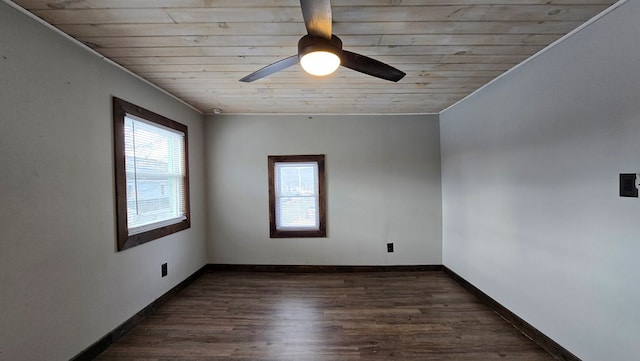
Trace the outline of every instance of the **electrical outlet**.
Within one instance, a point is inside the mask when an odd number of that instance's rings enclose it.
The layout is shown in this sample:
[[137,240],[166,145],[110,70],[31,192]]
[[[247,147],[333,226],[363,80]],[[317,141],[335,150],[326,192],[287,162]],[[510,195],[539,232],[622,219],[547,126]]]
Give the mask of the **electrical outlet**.
[[168,272],[168,268],[167,263],[165,263],[161,265],[161,276],[163,277],[167,276]]
[[620,174],[620,197],[638,197],[637,178],[637,174],[633,173],[626,173],[624,174]]
[[387,252],[389,253],[393,253],[394,251],[394,244],[392,243],[387,243]]

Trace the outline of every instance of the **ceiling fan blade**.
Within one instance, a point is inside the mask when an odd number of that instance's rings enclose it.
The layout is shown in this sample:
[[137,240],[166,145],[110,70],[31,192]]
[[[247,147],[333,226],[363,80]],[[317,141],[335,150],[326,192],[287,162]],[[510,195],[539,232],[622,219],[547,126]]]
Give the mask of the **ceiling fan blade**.
[[343,50],[341,58],[341,65],[356,71],[390,81],[396,82],[402,79],[407,74],[391,66],[374,59],[367,57],[366,56]]
[[300,0],[304,21],[308,34],[314,36],[322,37],[330,40],[332,35],[332,19],[331,4],[330,0]]
[[294,55],[278,61],[262,68],[240,79],[241,82],[252,82],[259,79],[263,78],[285,69],[298,63],[298,56]]

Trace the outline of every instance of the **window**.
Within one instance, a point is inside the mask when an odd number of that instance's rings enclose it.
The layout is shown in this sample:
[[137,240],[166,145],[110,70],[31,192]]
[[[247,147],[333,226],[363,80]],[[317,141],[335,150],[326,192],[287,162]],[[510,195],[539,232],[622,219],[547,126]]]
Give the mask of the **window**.
[[324,155],[297,155],[293,156],[268,156],[270,237],[274,238],[297,237],[326,237],[326,204],[324,170]]
[[117,241],[119,251],[171,234],[190,227],[187,139],[187,126],[122,100],[114,97],[113,107],[115,156],[116,190]]

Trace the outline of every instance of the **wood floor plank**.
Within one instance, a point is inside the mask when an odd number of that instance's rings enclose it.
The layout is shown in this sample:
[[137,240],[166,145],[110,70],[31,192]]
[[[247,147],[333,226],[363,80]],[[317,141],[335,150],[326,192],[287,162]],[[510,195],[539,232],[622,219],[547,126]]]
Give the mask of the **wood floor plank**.
[[97,358],[101,361],[126,360],[224,360],[241,361],[258,360],[271,361],[344,360],[348,361],[375,360],[453,360],[460,361],[501,360],[550,361],[554,358],[503,320],[443,272],[284,273],[208,271],[171,299]]

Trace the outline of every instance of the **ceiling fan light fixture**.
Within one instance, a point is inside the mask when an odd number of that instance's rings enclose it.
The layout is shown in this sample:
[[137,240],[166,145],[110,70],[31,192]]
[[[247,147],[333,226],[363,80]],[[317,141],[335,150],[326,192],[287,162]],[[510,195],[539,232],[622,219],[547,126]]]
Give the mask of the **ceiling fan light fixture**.
[[306,35],[299,40],[298,47],[298,56],[300,64],[305,71],[310,74],[316,76],[326,76],[336,71],[341,64],[342,41],[334,35],[329,39],[321,37]]
[[334,53],[327,51],[315,51],[304,54],[300,58],[300,63],[303,69],[308,73],[315,76],[326,76],[336,71],[340,65],[340,58]]

